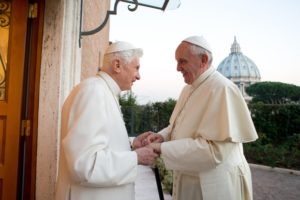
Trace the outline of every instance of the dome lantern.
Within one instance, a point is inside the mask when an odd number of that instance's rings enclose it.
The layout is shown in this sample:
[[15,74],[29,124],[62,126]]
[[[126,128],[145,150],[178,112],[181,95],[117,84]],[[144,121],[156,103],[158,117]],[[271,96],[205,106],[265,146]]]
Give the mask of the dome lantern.
[[241,49],[239,44],[237,43],[236,36],[234,36],[234,42],[231,47],[231,53],[241,53]]

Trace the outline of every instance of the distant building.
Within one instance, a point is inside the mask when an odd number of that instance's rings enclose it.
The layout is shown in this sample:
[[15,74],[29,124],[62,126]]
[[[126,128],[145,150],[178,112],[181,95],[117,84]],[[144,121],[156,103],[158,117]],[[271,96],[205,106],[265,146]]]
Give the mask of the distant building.
[[240,46],[237,42],[236,37],[234,37],[234,41],[231,47],[231,53],[218,65],[217,70],[226,77],[231,80],[238,86],[246,101],[248,101],[252,98],[246,93],[245,88],[254,83],[259,82],[260,82],[261,78],[259,70],[255,63],[249,58],[242,53],[241,50]]

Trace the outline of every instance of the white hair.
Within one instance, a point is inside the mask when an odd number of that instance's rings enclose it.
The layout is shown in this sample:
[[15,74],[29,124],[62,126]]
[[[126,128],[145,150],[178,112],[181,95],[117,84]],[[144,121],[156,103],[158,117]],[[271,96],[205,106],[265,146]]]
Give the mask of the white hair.
[[120,60],[126,65],[132,61],[133,59],[142,57],[143,56],[143,52],[142,49],[129,49],[131,50],[126,50],[117,52],[109,53],[104,55],[102,67],[101,68],[105,67],[109,67],[112,65],[112,61],[116,59],[118,59]]
[[199,46],[192,44],[190,45],[190,49],[193,55],[196,55],[200,57],[204,54],[208,56],[208,61],[209,67],[212,63],[213,59],[212,53],[209,51]]

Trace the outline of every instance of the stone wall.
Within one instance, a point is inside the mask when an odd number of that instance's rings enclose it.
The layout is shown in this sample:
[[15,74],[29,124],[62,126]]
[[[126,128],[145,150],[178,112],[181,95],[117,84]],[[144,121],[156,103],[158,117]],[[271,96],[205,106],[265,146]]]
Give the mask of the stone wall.
[[[108,26],[98,34],[91,36],[84,37],[82,40],[82,47],[79,48],[80,1],[81,0],[53,0],[45,2],[44,24],[41,65],[39,107],[37,149],[37,163],[36,186],[36,200],[54,200],[55,185],[58,169],[60,138],[60,119],[62,106],[65,99],[73,87],[83,79],[95,74],[101,61],[101,54],[108,44]],[[105,16],[107,8],[109,4],[110,0],[98,1],[84,0],[84,29],[94,25]]]

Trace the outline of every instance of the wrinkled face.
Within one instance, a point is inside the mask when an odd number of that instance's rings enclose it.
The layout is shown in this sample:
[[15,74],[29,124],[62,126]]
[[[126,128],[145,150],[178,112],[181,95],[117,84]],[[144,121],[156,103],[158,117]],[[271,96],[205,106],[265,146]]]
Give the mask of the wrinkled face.
[[181,72],[184,78],[185,83],[190,84],[192,84],[198,77],[201,73],[201,69],[202,65],[201,58],[198,56],[193,55],[191,51],[188,47],[189,47],[189,43],[183,42],[177,47],[177,49],[175,55],[176,61],[177,59],[177,71]]
[[120,82],[120,88],[122,91],[126,90],[130,90],[132,86],[135,81],[140,79],[139,69],[140,67],[140,63],[139,58],[134,58],[131,62],[126,65],[121,63],[120,64],[120,69],[123,71],[119,74],[121,74]]

